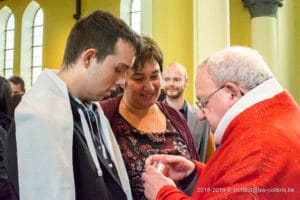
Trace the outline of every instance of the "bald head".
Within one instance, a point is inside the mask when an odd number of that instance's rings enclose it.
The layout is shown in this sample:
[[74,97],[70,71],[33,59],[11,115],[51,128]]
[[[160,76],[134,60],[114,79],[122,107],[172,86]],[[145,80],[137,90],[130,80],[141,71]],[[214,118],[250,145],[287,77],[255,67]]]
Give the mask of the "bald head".
[[168,65],[165,69],[163,73],[163,83],[162,85],[167,97],[171,99],[174,99],[183,98],[184,89],[187,87],[188,83],[188,78],[187,73],[185,67],[181,64],[176,62]]
[[167,75],[171,73],[173,74],[175,73],[183,79],[188,79],[187,72],[184,66],[181,64],[177,62],[175,62],[170,64],[165,68],[165,69],[163,73],[163,76]]

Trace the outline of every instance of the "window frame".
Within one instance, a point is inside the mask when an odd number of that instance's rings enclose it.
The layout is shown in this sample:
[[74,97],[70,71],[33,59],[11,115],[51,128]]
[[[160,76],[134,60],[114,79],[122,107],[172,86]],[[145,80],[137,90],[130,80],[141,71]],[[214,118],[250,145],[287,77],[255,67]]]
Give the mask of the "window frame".
[[[30,81],[31,85],[34,83],[38,76],[41,72],[42,70],[42,66],[43,58],[42,60],[43,52],[43,38],[44,18],[44,14],[42,8],[39,8],[36,12],[33,19],[32,31],[31,56],[31,62],[30,71],[31,77]],[[41,33],[43,34],[39,35],[42,38],[40,39],[38,38],[36,34],[39,34],[35,31],[39,29],[40,28],[41,28]],[[40,24],[36,24],[39,19],[36,17],[41,17],[42,22]],[[35,70],[40,71],[40,73],[37,75],[35,75]],[[41,40],[39,44],[35,44],[38,39]],[[40,60],[39,62],[35,59],[39,59]],[[37,54],[40,54],[38,58],[37,55]],[[35,64],[38,62],[40,64]],[[40,49],[38,52],[37,49]],[[40,14],[41,16],[38,15]]]

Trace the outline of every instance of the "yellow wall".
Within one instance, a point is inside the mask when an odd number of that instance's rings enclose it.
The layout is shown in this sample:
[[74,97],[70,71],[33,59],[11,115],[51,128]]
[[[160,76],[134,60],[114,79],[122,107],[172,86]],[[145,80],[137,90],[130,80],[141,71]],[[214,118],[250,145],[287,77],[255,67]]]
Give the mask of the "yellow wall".
[[300,11],[300,3],[298,0],[294,8],[295,9],[294,11],[296,15],[295,22],[295,34],[296,34],[295,38],[295,42],[296,46],[294,50],[296,59],[296,62],[292,72],[293,76],[291,78],[291,83],[290,81],[291,88],[296,88],[294,92],[294,90],[292,90],[294,95],[298,101],[299,104],[300,102],[300,77],[299,79],[300,73]]
[[[289,80],[289,89],[294,97],[297,99],[299,104],[300,102],[300,51],[300,1],[296,0],[294,0],[294,4],[291,4],[290,9],[291,10],[287,10],[288,14],[291,11],[293,14],[293,18],[289,18],[290,23],[289,21],[290,26],[287,28],[293,27],[292,32],[293,30],[293,40],[290,42],[293,42],[293,46],[292,44],[293,49],[288,50],[289,55],[293,55],[293,61],[292,65],[289,65],[289,63],[285,63],[285,68],[290,68],[288,80]],[[286,58],[289,59],[289,57]]]
[[194,98],[193,91],[194,86],[193,73],[194,66],[193,65],[193,0],[153,0],[153,32],[152,36],[158,43],[162,49],[164,56],[164,66],[165,66],[172,62],[177,61],[184,65],[187,69],[188,75],[190,79],[190,86],[186,89],[185,96],[188,101],[192,103]]
[[295,18],[294,5],[295,1],[288,1],[286,2],[285,2],[283,7],[278,10],[278,38],[279,54],[278,59],[279,57],[279,72],[278,74],[280,82],[282,83],[284,87],[289,88],[291,92],[295,89],[295,87],[291,87],[290,80],[289,76],[293,76],[293,72],[292,72],[296,62],[295,56],[294,51],[295,53],[295,32]]
[[[75,0],[70,1],[54,0],[44,0],[45,3],[43,4],[45,8],[44,45],[43,66],[49,68],[58,68],[60,67],[64,51],[65,43],[71,28],[76,21],[73,17],[73,14],[75,14]],[[116,15],[119,15],[119,0],[111,0],[107,1],[103,0],[82,0],[82,6],[81,11],[83,16],[87,15],[93,11],[93,10],[100,9],[108,10]]]
[[[96,9],[101,9],[106,10],[112,13],[117,16],[121,15],[120,14],[120,0],[81,0],[82,4],[82,10],[83,14],[86,14]],[[76,1],[72,0],[71,2],[75,2]]]
[[66,39],[71,28],[75,21],[72,17],[75,11],[75,7],[74,2],[76,1],[64,1],[64,3],[60,3],[63,1],[58,0],[46,1],[48,0],[39,1],[39,2],[44,11],[44,37],[43,60],[43,68],[53,68],[55,69],[60,67],[63,55],[65,43],[66,43]]
[[[43,68],[52,68],[56,69],[60,67],[62,60],[65,44],[69,33],[71,28],[76,21],[73,17],[73,15],[75,12],[75,1],[52,0],[39,0],[35,1],[40,5],[44,12],[44,36],[43,59]],[[16,1],[14,0],[6,0],[0,2],[0,9],[5,5],[9,7],[13,12],[15,16],[15,21],[16,25],[15,32],[15,46],[14,73],[19,75],[20,71],[20,57],[21,35],[21,28],[22,16],[26,8],[31,1],[29,0]],[[119,16],[119,0],[96,0],[98,1],[90,0],[82,0],[82,15],[88,14],[94,10],[98,8],[107,10]]]
[[250,16],[247,8],[244,7],[242,1],[240,0],[231,0],[230,3],[230,42],[231,46],[236,45],[240,45],[251,46],[251,25]]

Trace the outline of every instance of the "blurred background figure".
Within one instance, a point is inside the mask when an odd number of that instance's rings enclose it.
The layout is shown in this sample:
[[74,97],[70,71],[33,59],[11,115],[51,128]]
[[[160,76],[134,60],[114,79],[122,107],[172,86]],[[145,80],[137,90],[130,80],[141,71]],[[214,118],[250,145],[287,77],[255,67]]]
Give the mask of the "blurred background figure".
[[112,98],[118,95],[118,94],[122,94],[124,89],[122,88],[124,87],[118,86],[115,90],[111,90],[109,95],[105,96],[102,100],[102,101],[105,100]]
[[22,96],[25,94],[21,93],[15,93],[12,97],[12,107],[11,105],[12,109],[12,117],[14,117],[14,112],[16,108],[20,102],[22,98]]
[[26,93],[25,92],[25,83],[22,77],[18,76],[13,76],[8,79],[8,80],[10,84],[11,88],[11,91],[12,95],[21,93],[22,94]]
[[186,69],[182,64],[176,62],[168,65],[165,69],[163,73],[163,81],[162,87],[165,94],[165,99],[162,101],[177,110],[182,114],[187,122],[189,128],[192,134],[194,140],[195,146],[199,156],[201,162],[205,162],[208,160],[215,150],[215,147],[212,133],[210,133],[209,123],[205,120],[201,122],[198,118],[199,109],[189,104],[184,98],[184,90],[188,87],[189,83],[189,79],[187,74]]
[[25,87],[25,83],[22,77],[18,76],[13,76],[8,79],[11,88],[12,100],[12,118],[14,115],[14,111],[17,106],[21,100],[23,95],[24,95],[26,90]]

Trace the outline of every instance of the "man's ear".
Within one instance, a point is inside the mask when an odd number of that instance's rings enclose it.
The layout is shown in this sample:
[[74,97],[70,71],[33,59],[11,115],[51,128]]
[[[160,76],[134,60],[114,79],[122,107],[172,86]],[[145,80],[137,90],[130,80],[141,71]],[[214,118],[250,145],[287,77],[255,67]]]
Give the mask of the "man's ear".
[[96,50],[92,48],[85,50],[82,54],[82,59],[85,67],[88,68],[90,64],[92,57],[93,59],[96,55]]
[[227,91],[231,96],[231,98],[235,98],[236,97],[240,98],[242,97],[241,88],[236,84],[232,82],[228,82],[224,84],[225,91]]

